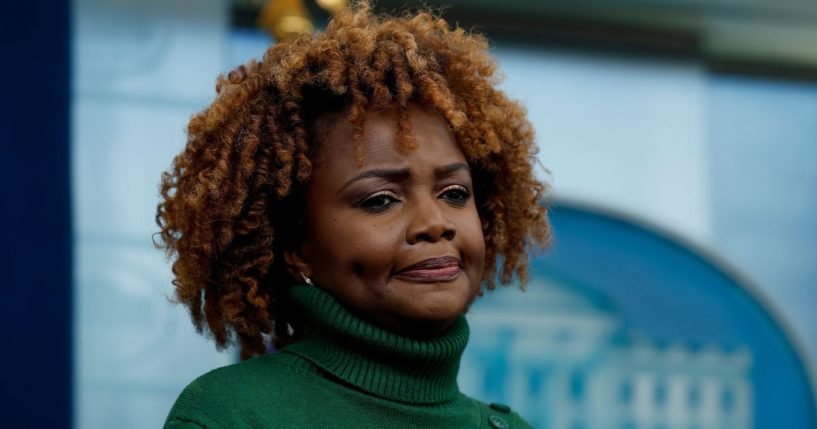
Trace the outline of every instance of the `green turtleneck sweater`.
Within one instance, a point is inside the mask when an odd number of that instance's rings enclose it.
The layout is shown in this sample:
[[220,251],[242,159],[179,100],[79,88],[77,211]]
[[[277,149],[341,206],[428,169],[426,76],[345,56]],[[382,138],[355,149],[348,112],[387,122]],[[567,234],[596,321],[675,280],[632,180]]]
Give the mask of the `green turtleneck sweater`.
[[166,420],[165,428],[410,428],[458,428],[515,429],[532,427],[506,406],[498,404],[487,405],[461,394],[456,381],[461,356],[468,340],[469,330],[465,317],[460,317],[442,336],[429,340],[419,340],[399,335],[370,324],[349,312],[331,295],[318,288],[298,285],[291,288],[291,297],[305,312],[308,329],[303,338],[273,354],[256,357],[243,362],[215,370],[196,379],[180,395]]

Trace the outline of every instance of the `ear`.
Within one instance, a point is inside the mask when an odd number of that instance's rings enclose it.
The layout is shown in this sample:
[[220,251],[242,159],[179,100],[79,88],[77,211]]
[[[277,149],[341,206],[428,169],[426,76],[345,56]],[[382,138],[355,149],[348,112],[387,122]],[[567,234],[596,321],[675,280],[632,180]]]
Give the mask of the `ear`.
[[298,246],[297,248],[284,250],[283,254],[285,267],[292,278],[298,281],[302,281],[302,275],[309,277],[311,277],[312,273],[311,267],[304,257],[303,254],[302,246]]

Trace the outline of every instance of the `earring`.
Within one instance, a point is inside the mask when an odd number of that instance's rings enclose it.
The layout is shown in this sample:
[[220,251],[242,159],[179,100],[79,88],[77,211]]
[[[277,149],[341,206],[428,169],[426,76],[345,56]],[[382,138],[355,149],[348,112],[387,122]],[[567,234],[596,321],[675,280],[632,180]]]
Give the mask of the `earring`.
[[304,274],[302,273],[300,273],[301,276],[303,280],[306,284],[310,286],[314,286],[314,285],[310,278]]

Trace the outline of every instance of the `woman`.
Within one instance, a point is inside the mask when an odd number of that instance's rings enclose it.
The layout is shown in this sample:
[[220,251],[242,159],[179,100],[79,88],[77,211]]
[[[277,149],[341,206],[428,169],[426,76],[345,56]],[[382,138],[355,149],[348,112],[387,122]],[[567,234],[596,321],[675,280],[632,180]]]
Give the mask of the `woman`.
[[423,428],[531,427],[505,405],[486,405],[460,393],[456,381],[459,360],[470,333],[463,314],[482,291],[518,278],[524,285],[527,264],[526,249],[545,246],[550,234],[541,199],[546,188],[532,175],[533,133],[522,108],[499,91],[486,41],[424,13],[402,18],[379,18],[364,4],[338,14],[323,33],[305,36],[270,47],[261,62],[242,66],[217,82],[218,96],[209,108],[190,119],[188,144],[163,177],[157,220],[165,249],[172,258],[178,300],[190,309],[195,326],[210,333],[219,348],[238,342],[243,362],[204,374],[185,389],[168,416],[166,428],[306,427],[323,428]]

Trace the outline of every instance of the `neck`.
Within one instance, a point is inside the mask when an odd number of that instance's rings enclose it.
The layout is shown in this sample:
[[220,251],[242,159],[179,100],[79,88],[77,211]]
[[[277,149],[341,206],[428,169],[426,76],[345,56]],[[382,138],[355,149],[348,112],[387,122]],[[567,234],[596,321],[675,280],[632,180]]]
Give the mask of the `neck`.
[[469,337],[469,329],[464,316],[460,316],[439,336],[424,339],[393,332],[359,318],[342,305],[330,294],[318,288],[298,285],[292,287],[290,293],[293,299],[303,310],[307,325],[306,333],[303,338],[282,350],[304,357],[335,377],[365,392],[388,399],[417,403],[435,403],[453,399],[459,392],[456,380],[461,356]]

